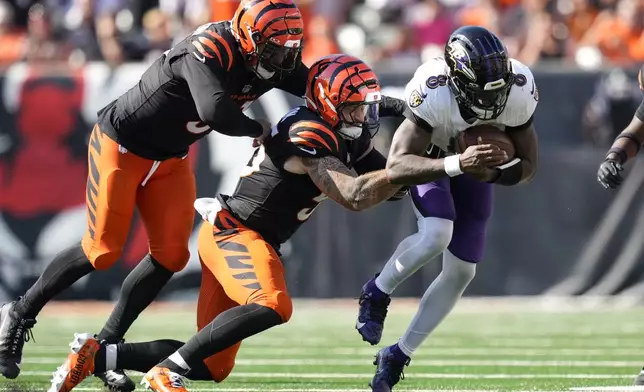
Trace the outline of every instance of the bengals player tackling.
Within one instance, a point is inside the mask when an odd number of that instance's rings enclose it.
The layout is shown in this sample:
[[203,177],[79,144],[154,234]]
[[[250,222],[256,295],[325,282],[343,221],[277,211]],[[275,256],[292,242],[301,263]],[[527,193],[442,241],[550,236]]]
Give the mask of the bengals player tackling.
[[372,147],[371,139],[379,125],[379,107],[383,104],[378,79],[372,70],[359,59],[345,55],[332,55],[316,62],[311,68],[307,82],[306,105],[292,110],[274,127],[271,138],[255,151],[233,194],[197,200],[194,205],[205,220],[200,230],[198,246],[202,269],[202,277],[197,314],[198,333],[185,343],[173,340],[160,340],[155,342],[106,344],[90,334],[77,335],[73,344],[78,352],[84,354],[81,362],[71,353],[67,367],[74,368],[74,377],[63,367],[54,378],[54,390],[58,390],[56,380],[64,378],[65,391],[69,391],[90,374],[118,368],[147,372],[142,382],[151,390],[161,392],[187,392],[183,379],[223,381],[233,369],[237,353],[243,339],[288,321],[293,310],[278,249],[311,215],[320,202],[329,197],[350,210],[363,210],[390,198],[399,199],[404,193],[399,185],[390,185],[385,171],[386,159]]
[[[157,59],[143,74],[139,83],[99,112],[98,121],[89,139],[86,199],[88,221],[85,236],[76,245],[62,252],[48,265],[39,279],[22,297],[0,307],[0,373],[9,379],[19,376],[23,347],[40,311],[50,300],[84,276],[96,270],[108,269],[117,262],[126,242],[134,210],[138,209],[149,239],[149,252],[124,281],[119,301],[98,338],[113,343],[119,342],[141,311],[149,305],[173,274],[183,269],[189,259],[188,243],[194,223],[195,180],[187,157],[189,146],[213,130],[231,136],[250,136],[260,141],[272,131],[268,122],[250,119],[243,112],[253,101],[273,88],[282,89],[299,97],[304,96],[308,70],[300,61],[303,35],[301,14],[292,0],[247,0],[241,3],[232,21],[205,24]],[[112,391],[127,392],[134,390],[135,384],[123,374],[97,374]],[[54,391],[67,390],[63,379]],[[74,365],[66,364],[70,373]]]

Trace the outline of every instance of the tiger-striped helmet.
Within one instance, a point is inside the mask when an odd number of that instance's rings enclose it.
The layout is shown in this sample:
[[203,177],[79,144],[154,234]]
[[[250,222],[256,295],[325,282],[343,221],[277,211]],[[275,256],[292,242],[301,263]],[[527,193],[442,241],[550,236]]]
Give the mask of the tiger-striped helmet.
[[355,57],[342,54],[335,54],[323,58],[315,62],[310,69],[306,92],[306,98],[307,106],[318,113],[324,120],[332,125],[340,135],[348,139],[354,139],[360,136],[364,128],[368,129],[373,137],[379,128],[379,104],[381,99],[380,84],[375,73],[366,63]]
[[292,0],[242,0],[231,22],[231,29],[238,42],[249,67],[260,77],[268,80],[279,79],[297,68],[301,61],[301,57],[303,34],[303,20],[300,12]]

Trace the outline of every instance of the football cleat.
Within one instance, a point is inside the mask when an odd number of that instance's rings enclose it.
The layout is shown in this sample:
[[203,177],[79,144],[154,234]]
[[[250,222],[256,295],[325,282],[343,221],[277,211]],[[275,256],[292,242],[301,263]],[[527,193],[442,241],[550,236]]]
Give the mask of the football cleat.
[[155,366],[143,377],[141,384],[151,391],[158,392],[188,392],[185,378],[177,373],[173,372],[166,368]]
[[391,301],[390,296],[379,291],[375,286],[375,277],[363,286],[359,300],[359,313],[355,328],[365,341],[369,342],[372,346],[379,343],[381,339],[388,307]]
[[640,386],[644,386],[644,367],[636,377],[634,381],[633,385]]
[[390,346],[384,348],[377,353],[374,363],[376,366],[376,372],[372,380],[369,384],[373,392],[390,392],[394,386],[401,380],[404,380],[404,374],[403,370],[405,366],[408,366],[411,360],[409,357],[405,357],[397,358],[395,354],[391,351],[394,346]]
[[7,378],[12,379],[17,378],[20,372],[20,366],[24,344],[34,338],[31,329],[36,324],[36,320],[23,318],[14,311],[16,301],[2,305],[0,308],[0,374]]
[[125,374],[123,370],[111,370],[104,373],[96,374],[94,375],[102,381],[109,391],[114,392],[131,392],[135,390],[136,386],[134,382]]
[[50,388],[47,392],[68,392],[81,383],[84,379],[93,374],[95,366],[95,357],[101,346],[97,339],[91,334],[74,334],[74,340],[70,343],[71,351],[65,363],[54,372]]

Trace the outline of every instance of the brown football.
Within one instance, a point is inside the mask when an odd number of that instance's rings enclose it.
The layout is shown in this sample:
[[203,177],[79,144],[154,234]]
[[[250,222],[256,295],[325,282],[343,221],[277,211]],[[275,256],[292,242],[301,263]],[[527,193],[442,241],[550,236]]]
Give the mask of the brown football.
[[515,155],[515,147],[509,136],[504,132],[498,128],[492,125],[487,125],[483,124],[469,128],[462,132],[460,134],[457,140],[456,147],[458,153],[462,153],[468,147],[476,144],[479,137],[481,138],[483,144],[492,144],[507,152],[508,157],[508,161],[514,159]]

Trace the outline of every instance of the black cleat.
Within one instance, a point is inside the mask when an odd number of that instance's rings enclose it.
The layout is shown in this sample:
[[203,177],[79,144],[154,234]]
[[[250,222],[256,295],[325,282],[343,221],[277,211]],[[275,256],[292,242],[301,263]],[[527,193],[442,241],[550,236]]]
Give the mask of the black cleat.
[[390,295],[379,292],[375,287],[375,277],[365,284],[362,288],[361,294],[359,298],[359,313],[355,328],[362,337],[364,342],[366,341],[372,345],[378,344],[381,339],[388,308],[391,301]]
[[409,365],[411,360],[408,356],[398,357],[393,352],[394,345],[381,349],[377,354],[374,363],[377,366],[375,374],[372,380],[369,384],[373,392],[391,392],[393,388],[400,380],[404,380],[404,367]]
[[24,344],[33,338],[31,330],[36,323],[36,319],[27,319],[20,316],[15,310],[15,301],[10,303],[5,304],[0,307],[0,374],[9,379],[16,379],[20,373],[20,365],[22,358],[22,353]]
[[136,387],[134,382],[125,374],[123,370],[111,370],[104,373],[96,374],[94,375],[102,381],[109,391],[114,392],[130,392],[134,391]]

